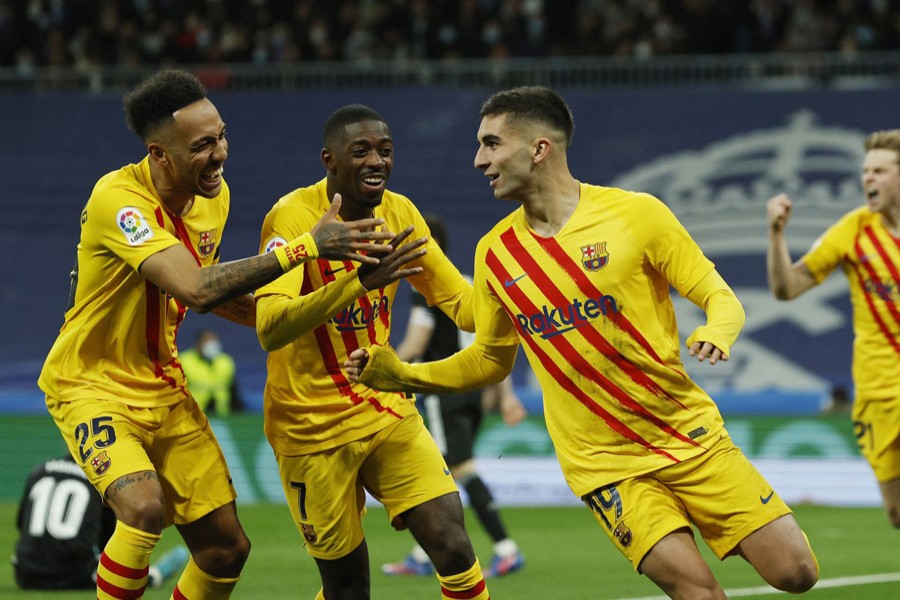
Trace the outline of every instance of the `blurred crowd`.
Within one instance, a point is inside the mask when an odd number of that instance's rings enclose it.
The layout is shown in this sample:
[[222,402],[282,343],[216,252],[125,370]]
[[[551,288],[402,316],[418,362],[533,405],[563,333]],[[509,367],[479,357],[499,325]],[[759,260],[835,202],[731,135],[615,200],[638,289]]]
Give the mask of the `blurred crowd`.
[[13,66],[23,70],[46,65],[66,66],[249,63],[263,64],[326,60],[350,61],[580,56],[620,56],[647,57],[656,55],[832,51],[851,52],[900,49],[900,0],[126,0],[0,0],[0,66]]

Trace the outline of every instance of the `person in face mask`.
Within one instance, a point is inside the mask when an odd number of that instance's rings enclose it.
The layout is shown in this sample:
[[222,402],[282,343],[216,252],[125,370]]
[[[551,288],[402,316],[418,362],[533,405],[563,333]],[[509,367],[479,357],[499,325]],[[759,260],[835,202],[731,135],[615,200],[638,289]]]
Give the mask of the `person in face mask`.
[[189,389],[197,403],[204,412],[212,411],[216,416],[225,416],[243,409],[243,403],[237,383],[235,362],[231,356],[224,352],[220,339],[213,331],[201,330],[198,334],[194,347],[179,354]]

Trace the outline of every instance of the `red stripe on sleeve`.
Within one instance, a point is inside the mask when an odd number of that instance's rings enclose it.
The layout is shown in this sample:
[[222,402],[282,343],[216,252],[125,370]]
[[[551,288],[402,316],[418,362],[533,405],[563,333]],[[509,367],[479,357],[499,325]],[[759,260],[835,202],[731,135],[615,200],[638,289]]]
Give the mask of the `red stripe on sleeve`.
[[188,600],[187,596],[184,595],[181,591],[177,585],[173,591],[172,596],[174,600]]
[[[650,443],[602,407],[561,370],[554,360],[547,355],[534,340],[532,336],[521,332],[520,337],[532,350],[543,365],[560,386],[592,412],[602,418],[612,430],[650,450],[677,462],[675,457]],[[621,404],[654,424],[674,437],[695,446],[699,445],[653,415],[595,369],[561,336],[554,336],[549,342],[579,374],[592,381]],[[513,286],[506,290],[517,306],[536,313],[537,308],[517,287]],[[493,252],[489,250],[486,260],[488,266],[501,281],[510,276]],[[509,316],[515,322],[521,331],[521,326],[513,315]]]

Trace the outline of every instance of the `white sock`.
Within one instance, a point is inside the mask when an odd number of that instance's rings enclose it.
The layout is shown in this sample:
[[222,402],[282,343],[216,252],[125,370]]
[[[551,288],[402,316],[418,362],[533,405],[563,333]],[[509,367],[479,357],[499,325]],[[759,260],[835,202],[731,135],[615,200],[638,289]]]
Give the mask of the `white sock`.
[[154,588],[159,588],[162,584],[164,579],[161,572],[158,567],[154,566],[150,566],[148,574],[148,583],[149,587]]
[[413,548],[410,554],[415,561],[419,563],[425,564],[431,562],[427,554],[424,550],[420,545],[416,544]]
[[503,557],[511,556],[518,551],[518,547],[515,541],[510,538],[507,538],[498,542],[494,543],[493,548],[494,553],[498,556]]

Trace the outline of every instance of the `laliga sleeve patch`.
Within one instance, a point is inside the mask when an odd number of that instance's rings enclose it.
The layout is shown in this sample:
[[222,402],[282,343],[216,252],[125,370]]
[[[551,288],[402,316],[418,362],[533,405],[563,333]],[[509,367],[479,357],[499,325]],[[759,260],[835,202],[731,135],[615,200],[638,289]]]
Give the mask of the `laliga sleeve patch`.
[[275,237],[270,239],[267,243],[265,247],[265,253],[273,252],[276,248],[287,245],[287,240],[281,237]]
[[129,244],[133,246],[139,245],[152,238],[154,234],[148,222],[136,208],[130,207],[125,207],[119,211],[116,218],[118,226],[121,230]]

